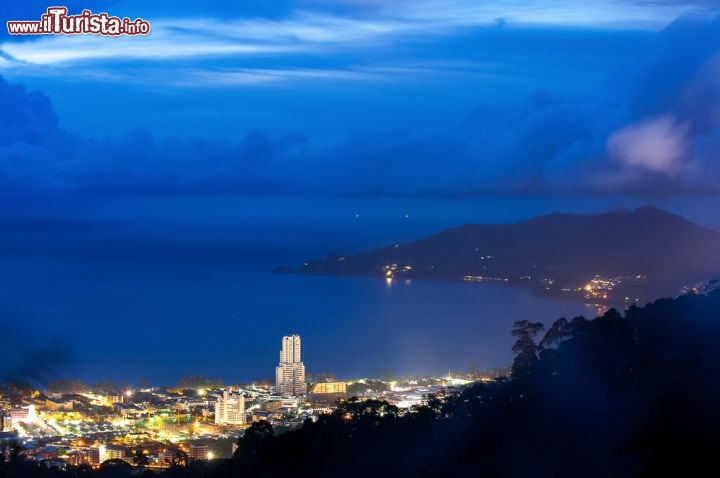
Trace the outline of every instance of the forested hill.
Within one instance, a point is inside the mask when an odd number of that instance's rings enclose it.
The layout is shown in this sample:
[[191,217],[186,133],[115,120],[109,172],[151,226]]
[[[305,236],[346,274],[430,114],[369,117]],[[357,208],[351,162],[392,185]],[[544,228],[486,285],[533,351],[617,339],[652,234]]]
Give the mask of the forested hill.
[[[679,216],[655,208],[645,207],[629,211],[622,210],[590,215],[552,214],[509,225],[467,225],[441,232],[411,243],[395,245],[354,255],[334,254],[324,259],[309,261],[298,268],[298,272],[309,274],[380,276],[394,280],[432,278],[500,281],[531,288],[539,292],[565,295],[570,298],[591,299],[596,303],[630,296],[645,301],[661,296],[675,295],[682,286],[693,282],[710,280],[720,274],[720,234],[691,223]],[[599,279],[601,287],[590,295],[586,289],[594,279]]]

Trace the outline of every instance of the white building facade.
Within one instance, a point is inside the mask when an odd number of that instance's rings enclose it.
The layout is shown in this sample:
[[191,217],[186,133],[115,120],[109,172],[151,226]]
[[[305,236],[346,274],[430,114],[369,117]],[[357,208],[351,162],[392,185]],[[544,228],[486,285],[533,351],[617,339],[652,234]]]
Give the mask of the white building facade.
[[284,336],[282,340],[282,347],[280,353],[280,362],[278,367],[276,367],[276,392],[281,395],[286,396],[295,396],[307,393],[307,386],[305,380],[305,368],[304,364],[301,360],[301,343],[299,335],[292,335],[290,336]]
[[238,393],[232,392],[232,389],[226,389],[223,393],[222,397],[219,397],[215,405],[215,424],[220,425],[244,425],[246,422],[245,403],[245,399],[242,393]]

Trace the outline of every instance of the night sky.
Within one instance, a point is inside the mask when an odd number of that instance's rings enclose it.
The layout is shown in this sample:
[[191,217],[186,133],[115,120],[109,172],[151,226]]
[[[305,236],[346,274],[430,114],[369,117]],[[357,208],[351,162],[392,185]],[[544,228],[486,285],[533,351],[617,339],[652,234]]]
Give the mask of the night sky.
[[[589,212],[649,203],[666,207],[709,227],[720,228],[717,207],[720,194],[720,5],[715,1],[577,1],[366,0],[122,1],[64,2],[72,15],[86,9],[150,21],[151,35],[115,38],[90,35],[11,37],[3,27],[7,20],[38,20],[50,4],[31,0],[5,3],[0,7],[0,208],[3,286],[0,302],[5,330],[16,329],[17,317],[29,317],[34,334],[46,341],[57,334],[75,348],[66,327],[85,328],[107,304],[109,292],[99,293],[84,310],[65,286],[136,281],[122,265],[169,250],[164,260],[178,266],[191,254],[195,261],[214,264],[211,276],[216,279],[251,262],[259,271],[341,249],[352,252],[426,234],[466,222],[508,222],[555,210]],[[281,340],[276,331],[252,331],[267,343],[257,350],[229,355],[244,360],[263,355],[263,362],[244,369],[243,378],[272,367]],[[104,370],[115,378],[131,379],[140,375],[140,364],[124,375],[108,357]],[[236,248],[226,264],[209,258],[225,247]],[[211,345],[200,346],[197,356],[223,361]],[[110,349],[122,347],[111,326],[103,325]],[[167,280],[157,300],[168,300],[179,283]],[[297,329],[314,338],[313,319],[306,318]],[[168,380],[183,373],[156,370],[149,378]],[[132,320],[132,307],[123,314],[115,310],[107,320]],[[202,284],[204,276],[188,264],[186,272]],[[222,297],[216,298],[211,313],[223,315]],[[87,361],[94,351],[81,349],[79,361]],[[209,367],[198,366],[190,372],[213,374]],[[158,305],[146,296],[136,306]],[[194,319],[183,317],[179,326],[187,327]],[[250,272],[232,280],[250,281]],[[504,365],[505,356],[486,365]],[[361,300],[348,295],[345,306]]]

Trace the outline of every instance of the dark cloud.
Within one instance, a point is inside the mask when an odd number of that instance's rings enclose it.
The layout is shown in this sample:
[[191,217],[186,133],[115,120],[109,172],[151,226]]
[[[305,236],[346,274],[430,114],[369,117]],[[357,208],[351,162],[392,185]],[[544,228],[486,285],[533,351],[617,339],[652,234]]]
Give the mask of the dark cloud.
[[613,73],[594,94],[583,97],[567,97],[540,91],[518,107],[479,107],[473,115],[447,127],[421,132],[400,128],[391,131],[353,134],[341,141],[322,146],[300,136],[272,137],[262,132],[246,133],[231,141],[187,139],[160,142],[144,131],[133,131],[112,142],[73,137],[60,129],[48,97],[0,80],[0,180],[5,189],[26,190],[36,188],[116,192],[198,192],[348,194],[446,195],[491,193],[586,192],[669,194],[720,189],[718,157],[720,114],[720,20],[681,19],[656,36],[642,62]]
[[0,77],[0,102],[3,106],[0,110],[0,146],[7,146],[14,143],[24,143],[48,147],[57,139],[54,135],[57,131],[57,118],[52,109],[50,99],[41,93],[37,92],[28,92],[22,86],[9,84],[4,78]]
[[479,108],[473,116],[449,129],[422,134],[397,133],[381,136],[353,138],[331,150],[328,158],[345,158],[352,168],[337,167],[336,177],[345,177],[345,190],[411,194],[415,192],[434,194],[456,194],[569,192],[634,193],[646,195],[680,194],[718,190],[718,168],[712,155],[712,135],[718,128],[720,90],[718,60],[720,48],[720,22],[684,18],[659,34],[642,63],[631,65],[609,76],[603,87],[590,96],[564,98],[541,90],[517,108]]
[[[676,22],[663,32],[647,65],[641,69],[627,93],[628,117],[624,125],[617,125],[608,135],[608,155],[622,170],[618,172],[626,179],[636,176],[643,180],[648,178],[638,174],[644,170],[676,179],[675,189],[717,189],[716,162],[704,152],[720,126],[720,19],[710,21],[694,19]],[[696,174],[701,170],[709,175],[702,179]],[[668,188],[661,181],[657,187]]]

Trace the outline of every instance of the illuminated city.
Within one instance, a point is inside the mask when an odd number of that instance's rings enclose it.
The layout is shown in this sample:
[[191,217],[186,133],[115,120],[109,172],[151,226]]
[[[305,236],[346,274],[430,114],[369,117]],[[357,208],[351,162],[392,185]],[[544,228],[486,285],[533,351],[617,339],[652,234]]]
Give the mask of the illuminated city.
[[[136,466],[161,469],[194,461],[229,457],[236,448],[237,439],[252,423],[265,420],[282,431],[300,427],[307,419],[313,420],[334,410],[338,403],[353,396],[366,400],[374,399],[388,401],[406,414],[427,403],[428,397],[439,398],[475,381],[488,380],[508,373],[503,369],[460,373],[439,377],[384,377],[342,381],[328,374],[313,382],[306,382],[300,351],[300,335],[283,337],[276,383],[252,383],[226,387],[201,377],[191,377],[181,380],[183,386],[167,387],[142,387],[119,390],[108,382],[101,391],[74,381],[53,384],[50,388],[67,390],[41,391],[8,387],[8,393],[0,399],[0,443],[16,440],[22,444],[22,457],[62,469],[83,464],[98,467],[107,460],[120,459]],[[9,452],[7,447],[0,451]]]

